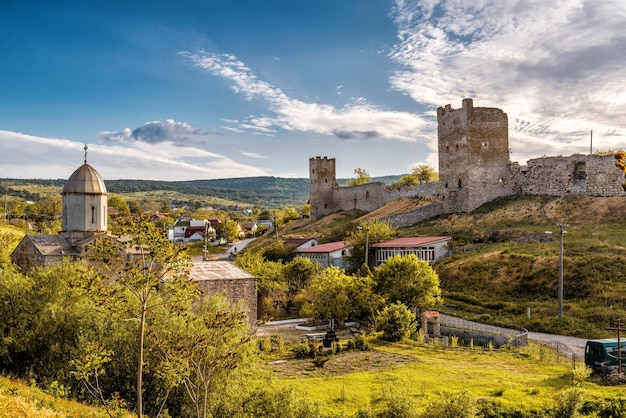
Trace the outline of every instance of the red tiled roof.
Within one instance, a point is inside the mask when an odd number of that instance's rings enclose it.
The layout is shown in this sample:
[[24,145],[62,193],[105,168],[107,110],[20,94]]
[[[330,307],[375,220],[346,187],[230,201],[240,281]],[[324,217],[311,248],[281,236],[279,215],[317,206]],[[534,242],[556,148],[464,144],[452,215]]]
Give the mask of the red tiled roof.
[[284,244],[287,245],[292,245],[299,246],[310,241],[315,240],[315,238],[289,238],[284,240]]
[[340,241],[338,242],[333,242],[319,245],[304,249],[296,250],[296,253],[328,253],[340,250],[348,247],[349,243],[345,241]]
[[377,243],[370,246],[374,247],[419,247],[430,244],[451,240],[451,236],[435,236],[431,237],[404,237],[384,242]]

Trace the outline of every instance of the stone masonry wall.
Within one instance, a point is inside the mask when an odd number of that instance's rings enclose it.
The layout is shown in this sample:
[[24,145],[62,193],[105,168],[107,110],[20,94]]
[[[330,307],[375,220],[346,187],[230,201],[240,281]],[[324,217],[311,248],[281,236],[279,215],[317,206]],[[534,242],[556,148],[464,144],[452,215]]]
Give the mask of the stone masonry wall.
[[206,294],[222,294],[231,305],[236,306],[241,303],[242,307],[248,316],[250,327],[255,330],[257,318],[257,280],[254,278],[248,278],[244,279],[229,279],[207,280],[201,280],[197,282],[201,290]]
[[488,202],[500,197],[522,194],[560,196],[572,194],[609,197],[626,195],[622,185],[625,181],[624,174],[616,168],[613,155],[573,155],[565,157],[546,157],[529,160],[525,167],[509,160],[508,117],[500,108],[473,107],[472,99],[464,99],[461,109],[453,109],[449,104],[437,110],[438,122],[439,181],[400,190],[393,189],[382,183],[372,183],[351,187],[338,187],[335,178],[335,159],[310,158],[311,194],[311,214],[315,217],[320,217],[339,210],[353,210],[372,211],[389,202],[403,197],[418,198],[429,198],[438,203],[386,218],[398,227],[409,226],[431,217],[443,214],[469,212]]
[[558,196],[572,194],[595,196],[624,196],[624,190],[621,185],[624,181],[624,174],[615,167],[615,160],[613,155],[572,155],[567,157],[545,157],[528,161],[527,166],[519,168],[521,174],[519,178],[519,189],[523,194],[544,195]]

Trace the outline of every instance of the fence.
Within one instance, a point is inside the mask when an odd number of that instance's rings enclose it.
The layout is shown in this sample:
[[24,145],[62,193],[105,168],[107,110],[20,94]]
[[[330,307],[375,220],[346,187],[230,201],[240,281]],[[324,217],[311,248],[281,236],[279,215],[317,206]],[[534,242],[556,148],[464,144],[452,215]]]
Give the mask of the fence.
[[451,316],[444,314],[440,314],[439,317],[441,325],[446,327],[487,334],[493,334],[507,337],[515,348],[528,345],[528,331],[524,329],[513,329],[496,326],[469,321],[461,318]]

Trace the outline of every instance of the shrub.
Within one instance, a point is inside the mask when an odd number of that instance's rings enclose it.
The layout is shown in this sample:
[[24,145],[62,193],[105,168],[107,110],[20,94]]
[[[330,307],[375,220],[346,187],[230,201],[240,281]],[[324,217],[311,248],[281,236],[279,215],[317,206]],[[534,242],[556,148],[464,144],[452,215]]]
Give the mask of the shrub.
[[392,342],[399,341],[409,334],[415,323],[415,318],[412,312],[403,304],[398,302],[385,307],[383,310],[378,312],[376,320],[378,330],[383,332],[382,338],[383,340]]
[[561,391],[557,394],[556,399],[555,407],[552,414],[552,417],[557,418],[576,418],[581,416],[581,408],[583,404],[582,394],[580,390],[576,388],[569,388]]
[[472,418],[477,416],[478,411],[475,399],[463,392],[459,393],[454,393],[443,396],[431,401],[425,412],[420,416],[423,418]]
[[295,355],[296,358],[305,358],[309,356],[310,354],[311,349],[307,343],[301,343],[294,345],[291,350]]
[[[354,348],[363,351],[368,351],[370,348],[368,343],[365,337],[361,334],[356,334],[351,341],[353,342],[354,346]],[[349,348],[350,346],[350,341],[349,343]]]

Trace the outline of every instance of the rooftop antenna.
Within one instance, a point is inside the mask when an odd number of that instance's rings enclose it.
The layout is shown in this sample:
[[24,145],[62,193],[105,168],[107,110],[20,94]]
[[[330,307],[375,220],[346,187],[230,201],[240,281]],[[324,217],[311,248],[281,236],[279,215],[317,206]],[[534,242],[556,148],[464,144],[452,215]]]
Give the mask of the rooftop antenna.
[[84,163],[87,164],[87,153],[88,147],[86,143],[85,142],[84,150],[85,152]]

